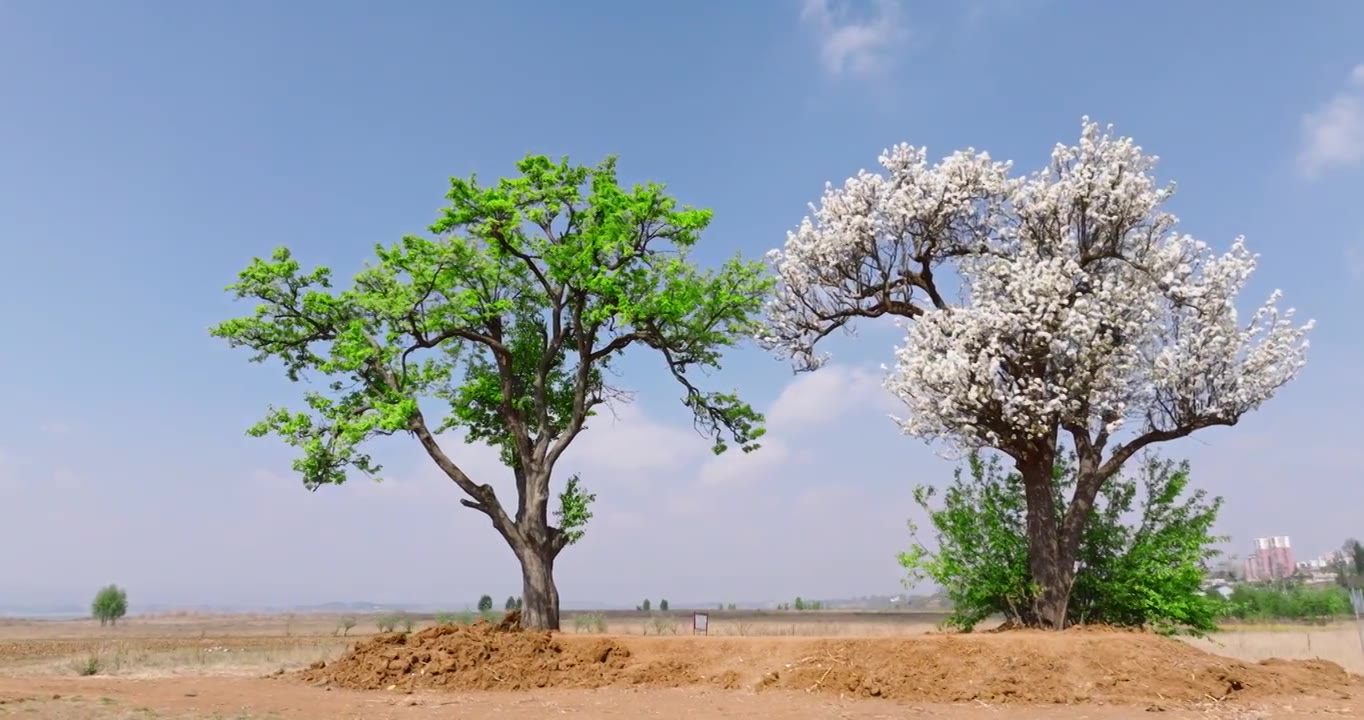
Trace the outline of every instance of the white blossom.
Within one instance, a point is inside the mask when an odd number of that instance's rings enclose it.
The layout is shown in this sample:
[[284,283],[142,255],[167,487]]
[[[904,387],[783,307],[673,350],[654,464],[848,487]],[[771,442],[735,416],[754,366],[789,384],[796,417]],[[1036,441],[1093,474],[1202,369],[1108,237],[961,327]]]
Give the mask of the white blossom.
[[1175,188],[1158,185],[1152,175],[1157,158],[1085,117],[1078,145],[1055,147],[1048,167],[1024,178],[1011,176],[1011,166],[968,148],[930,166],[924,149],[901,144],[882,153],[880,175],[862,171],[838,188],[827,186],[822,200],[769,258],[781,281],[760,342],[808,370],[826,360],[814,350],[821,338],[861,318],[888,315],[908,319],[907,334],[885,383],[907,406],[901,427],[912,435],[966,447],[992,446],[1008,449],[1067,430],[1099,446],[1123,429],[1148,435],[1144,442],[1172,439],[1211,425],[1229,425],[1267,400],[1303,367],[1311,323],[1295,324],[1292,310],[1279,311],[1276,291],[1249,320],[1238,319],[1236,301],[1257,263],[1239,237],[1223,255],[1176,229],[1177,219],[1161,208]]

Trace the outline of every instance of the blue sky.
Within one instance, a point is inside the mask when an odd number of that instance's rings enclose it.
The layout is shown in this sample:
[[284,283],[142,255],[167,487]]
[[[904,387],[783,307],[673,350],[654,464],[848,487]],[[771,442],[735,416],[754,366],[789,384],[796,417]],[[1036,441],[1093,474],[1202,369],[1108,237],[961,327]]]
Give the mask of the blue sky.
[[[699,259],[710,262],[740,249],[753,256],[782,243],[827,181],[840,182],[898,141],[928,146],[934,156],[972,145],[1027,170],[1042,166],[1054,142],[1076,140],[1082,114],[1114,125],[1163,159],[1159,175],[1181,185],[1173,204],[1188,231],[1223,249],[1240,233],[1263,258],[1246,303],[1282,287],[1288,303],[1318,321],[1307,370],[1272,402],[1234,429],[1213,431],[1165,450],[1192,460],[1197,484],[1228,499],[1220,526],[1241,552],[1255,535],[1291,534],[1299,554],[1316,554],[1361,533],[1364,403],[1364,203],[1364,4],[1240,2],[1236,4],[1028,2],[596,2],[208,3],[32,1],[0,3],[0,236],[6,273],[0,288],[0,398],[0,603],[83,602],[98,583],[124,583],[134,603],[305,602],[345,599],[463,603],[519,591],[519,571],[500,539],[407,442],[379,446],[393,481],[305,491],[288,470],[289,450],[242,434],[267,404],[297,397],[280,375],[209,338],[207,326],[244,311],[221,290],[250,258],[286,243],[307,263],[357,270],[374,244],[422,230],[437,217],[449,175],[502,176],[529,150],[591,163],[616,152],[626,180],[661,180],[682,200],[717,212]],[[948,480],[952,465],[891,426],[878,372],[900,336],[892,326],[866,326],[859,337],[836,342],[833,367],[799,378],[755,347],[734,353],[714,383],[740,387],[772,420],[768,447],[749,457],[710,458],[661,373],[647,361],[631,365],[641,401],[593,427],[565,459],[600,497],[588,536],[559,561],[563,601],[632,603],[645,596],[733,601],[896,592],[913,484]],[[453,441],[452,449],[475,477],[504,478],[492,452]]]

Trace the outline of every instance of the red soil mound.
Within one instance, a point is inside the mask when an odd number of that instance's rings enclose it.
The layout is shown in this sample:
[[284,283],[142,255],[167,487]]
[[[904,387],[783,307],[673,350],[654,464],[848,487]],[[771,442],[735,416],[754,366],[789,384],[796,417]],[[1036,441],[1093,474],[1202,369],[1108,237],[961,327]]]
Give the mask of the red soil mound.
[[1303,694],[1340,699],[1364,690],[1364,680],[1327,661],[1247,663],[1212,655],[1178,641],[1142,633],[1011,633],[838,640],[739,638],[611,638],[556,635],[480,623],[469,627],[441,626],[410,635],[389,633],[358,644],[344,658],[303,672],[308,681],[358,689],[504,689],[625,686],[675,687],[697,685],[795,689],[916,702],[1131,703],[1164,705]]

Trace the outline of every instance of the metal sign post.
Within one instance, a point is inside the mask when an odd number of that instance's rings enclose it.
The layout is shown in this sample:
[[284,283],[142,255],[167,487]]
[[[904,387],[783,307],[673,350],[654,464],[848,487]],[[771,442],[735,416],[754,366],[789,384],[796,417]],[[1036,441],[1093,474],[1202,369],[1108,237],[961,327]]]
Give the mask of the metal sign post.
[[705,613],[693,612],[693,634],[699,633],[704,635],[708,635],[708,614]]

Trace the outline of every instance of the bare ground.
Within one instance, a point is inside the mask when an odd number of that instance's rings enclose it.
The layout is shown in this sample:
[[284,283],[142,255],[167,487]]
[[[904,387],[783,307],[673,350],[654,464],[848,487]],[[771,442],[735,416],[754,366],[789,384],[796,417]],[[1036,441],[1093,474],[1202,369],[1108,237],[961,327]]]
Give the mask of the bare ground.
[[[764,717],[780,719],[926,717],[957,718],[1124,718],[1155,710],[1168,717],[1276,718],[1315,715],[1364,718],[1364,680],[1329,661],[1258,662],[1222,657],[1184,643],[1142,634],[1086,631],[1051,634],[1017,632],[963,636],[897,632],[869,638],[866,628],[819,637],[781,631],[779,635],[680,637],[496,632],[491,627],[428,630],[407,636],[332,637],[335,618],[180,618],[138,620],[125,627],[101,631],[87,623],[0,623],[0,718],[52,718],[56,720],[322,718],[537,718],[569,712],[585,717]],[[1269,647],[1268,634],[1255,636],[1256,648]],[[1221,638],[1223,652],[1234,644]]]

